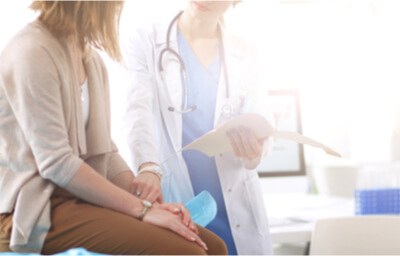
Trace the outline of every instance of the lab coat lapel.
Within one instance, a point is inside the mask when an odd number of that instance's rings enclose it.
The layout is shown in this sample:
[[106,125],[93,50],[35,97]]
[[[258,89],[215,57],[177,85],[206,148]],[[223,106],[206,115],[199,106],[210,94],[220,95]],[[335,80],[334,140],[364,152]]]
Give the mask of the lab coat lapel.
[[[182,94],[181,67],[178,59],[168,52],[163,54],[162,62],[165,76],[165,81],[163,82],[161,78],[161,73],[158,74],[157,79],[158,79],[157,84],[158,88],[155,88],[158,93],[160,103],[161,111],[166,128],[173,144],[176,150],[180,149],[182,145],[182,114],[181,114],[168,110],[169,107],[181,108],[182,100]],[[156,37],[156,63],[158,64],[160,53],[166,46],[166,38],[168,26],[165,26]],[[171,29],[170,39],[170,48],[179,53],[177,39],[177,26],[175,22]],[[168,97],[171,97],[172,107]],[[157,73],[159,71],[157,66]]]
[[[227,81],[224,79],[227,78],[228,82],[230,98],[237,98],[242,81],[241,80],[243,69],[242,70],[243,50],[240,46],[236,45],[236,40],[220,25],[221,32],[223,43],[223,47],[222,51],[224,51],[224,60],[221,60],[221,65],[225,65],[226,65],[226,69],[222,66],[221,67],[219,82],[218,87],[216,107],[215,111],[214,120],[214,127],[226,120],[222,115],[222,107],[227,103],[226,94],[226,85]],[[225,76],[225,71],[227,72],[227,76]]]

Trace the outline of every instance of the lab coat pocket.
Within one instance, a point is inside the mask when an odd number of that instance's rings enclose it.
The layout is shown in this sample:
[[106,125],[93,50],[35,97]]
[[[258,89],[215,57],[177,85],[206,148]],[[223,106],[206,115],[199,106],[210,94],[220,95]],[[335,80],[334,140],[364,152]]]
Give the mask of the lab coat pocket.
[[255,174],[245,181],[245,185],[247,194],[250,202],[251,208],[252,213],[256,223],[258,232],[262,235],[266,235],[268,232],[268,225],[267,216],[263,200],[263,196],[260,184],[258,179],[258,175],[256,174]]

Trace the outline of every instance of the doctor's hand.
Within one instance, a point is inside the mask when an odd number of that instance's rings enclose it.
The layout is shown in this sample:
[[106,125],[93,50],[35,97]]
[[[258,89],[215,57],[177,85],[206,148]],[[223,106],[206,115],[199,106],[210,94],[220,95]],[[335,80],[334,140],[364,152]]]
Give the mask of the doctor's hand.
[[157,202],[162,203],[164,202],[162,192],[161,185],[161,181],[159,177],[155,174],[151,172],[142,172],[142,173],[135,177],[133,181],[131,186],[130,193],[137,196],[141,199],[143,199],[152,202],[152,203]]
[[227,133],[231,145],[236,157],[244,158],[242,159],[247,160],[252,160],[260,158],[263,151],[263,146],[266,139],[258,140],[253,130],[250,128],[242,126],[238,126],[240,127],[230,129]]

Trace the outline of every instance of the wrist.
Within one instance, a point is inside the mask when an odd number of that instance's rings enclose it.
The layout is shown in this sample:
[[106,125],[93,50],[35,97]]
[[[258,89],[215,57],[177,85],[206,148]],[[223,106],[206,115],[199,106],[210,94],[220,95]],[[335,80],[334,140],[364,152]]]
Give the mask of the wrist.
[[162,179],[162,173],[161,168],[157,165],[149,165],[144,167],[143,167],[139,169],[138,175],[143,174],[141,173],[146,173],[146,172],[155,174],[160,180],[161,183]]
[[141,200],[142,209],[137,218],[142,221],[144,217],[152,206],[152,203],[149,201],[145,200]]

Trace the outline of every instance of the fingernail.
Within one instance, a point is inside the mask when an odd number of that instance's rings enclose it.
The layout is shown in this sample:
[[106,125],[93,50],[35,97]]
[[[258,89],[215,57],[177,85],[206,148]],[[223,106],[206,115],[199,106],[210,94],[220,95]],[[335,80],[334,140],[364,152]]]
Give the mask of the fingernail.
[[203,241],[203,245],[206,251],[207,249],[208,251],[208,248],[204,242]]
[[229,138],[230,135],[230,132],[228,131],[227,130],[226,134]]
[[197,240],[193,237],[191,237],[189,238],[193,241]]
[[189,225],[189,221],[187,221],[186,224],[187,228]]
[[174,208],[175,213],[176,212],[179,212],[180,211],[179,208]]
[[239,130],[239,132],[242,132],[240,133],[244,132],[244,129],[240,127]]
[[247,134],[250,134],[251,132],[249,128],[246,129]]

